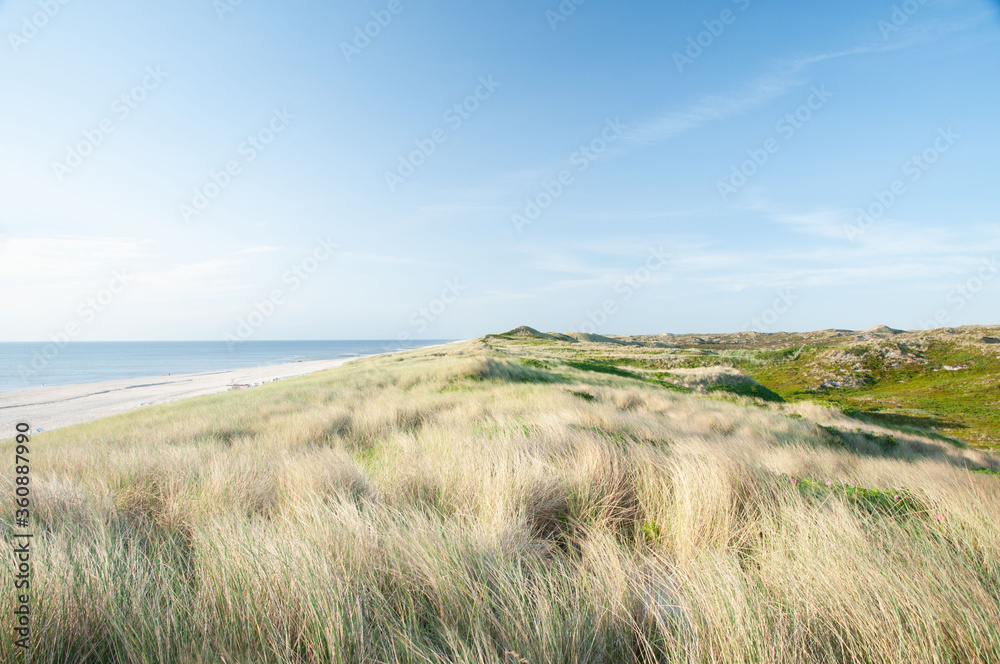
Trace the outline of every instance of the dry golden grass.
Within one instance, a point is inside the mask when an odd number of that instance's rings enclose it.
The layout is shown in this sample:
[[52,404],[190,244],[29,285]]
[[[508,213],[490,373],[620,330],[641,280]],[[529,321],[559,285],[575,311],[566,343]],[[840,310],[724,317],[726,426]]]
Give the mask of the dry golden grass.
[[[360,361],[336,370],[287,382],[155,408],[32,438],[36,521],[34,662],[683,662],[999,662],[1000,649],[1000,477],[968,470],[1000,467],[990,454],[904,434],[890,448],[858,432],[834,436],[814,423],[848,428],[842,415],[816,406],[765,405],[678,393],[632,379],[560,367],[534,368],[474,343]],[[0,593],[0,613],[11,615],[14,597]],[[0,521],[8,534],[14,516],[4,501]],[[12,496],[12,474],[5,467],[2,492]],[[0,634],[0,646],[13,662],[9,634]],[[10,565],[4,565],[0,585],[11,588]]]

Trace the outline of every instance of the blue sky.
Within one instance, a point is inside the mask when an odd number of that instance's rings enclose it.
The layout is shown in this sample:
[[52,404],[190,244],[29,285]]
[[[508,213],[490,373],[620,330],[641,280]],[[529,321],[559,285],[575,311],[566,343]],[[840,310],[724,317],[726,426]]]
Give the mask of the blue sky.
[[997,3],[978,0],[812,3],[739,1],[610,3],[602,0],[481,3],[409,0],[336,3],[184,0],[175,3],[35,0],[5,0],[0,12],[0,341],[73,340],[466,338],[525,324],[544,329],[623,333],[763,331],[996,323],[1000,292],[997,156],[1000,145],[1000,21]]

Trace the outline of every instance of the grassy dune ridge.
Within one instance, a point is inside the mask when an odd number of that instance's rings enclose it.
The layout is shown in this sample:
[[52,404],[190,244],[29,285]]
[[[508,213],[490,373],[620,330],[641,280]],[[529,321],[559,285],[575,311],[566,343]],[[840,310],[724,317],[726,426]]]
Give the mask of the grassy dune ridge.
[[[1000,662],[1000,465],[995,455],[916,433],[881,428],[819,405],[767,399],[767,394],[709,387],[745,384],[716,368],[667,376],[607,365],[595,350],[566,362],[525,345],[497,338],[362,360],[322,374],[140,411],[32,438],[35,508],[35,662],[703,662]],[[8,539],[13,519],[10,501],[1,502],[0,523]],[[14,494],[10,465],[1,470],[4,495]],[[10,633],[0,633],[4,661],[13,661]],[[0,592],[0,613],[11,615],[14,597]],[[0,586],[11,587],[11,565],[2,566]]]
[[979,448],[1000,448],[1000,326],[973,326],[907,332],[880,325],[862,332],[832,329],[806,333],[762,333],[749,331],[731,334],[614,336],[541,334],[530,328],[518,328],[508,333],[487,337],[509,348],[532,346],[532,351],[571,360],[579,355],[612,367],[625,368],[645,374],[682,371],[701,368],[738,369],[768,389],[770,396],[792,401],[822,401],[871,421],[935,432]]

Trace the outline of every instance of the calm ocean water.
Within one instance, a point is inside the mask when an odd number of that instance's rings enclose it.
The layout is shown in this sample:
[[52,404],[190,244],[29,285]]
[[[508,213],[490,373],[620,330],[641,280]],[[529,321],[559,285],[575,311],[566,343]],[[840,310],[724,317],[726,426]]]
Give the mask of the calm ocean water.
[[0,392],[50,385],[62,385],[188,373],[196,373],[280,364],[301,361],[345,358],[427,346],[447,342],[443,340],[409,341],[375,341],[247,341],[230,348],[225,342],[73,342],[59,349],[53,343],[0,343]]

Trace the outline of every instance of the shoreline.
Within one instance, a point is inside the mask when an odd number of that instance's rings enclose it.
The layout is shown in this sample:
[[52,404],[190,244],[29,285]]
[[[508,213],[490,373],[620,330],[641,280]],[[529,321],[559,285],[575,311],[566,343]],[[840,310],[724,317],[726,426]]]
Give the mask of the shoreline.
[[412,349],[404,349],[326,360],[311,360],[264,366],[195,373],[145,377],[24,389],[0,393],[0,441],[20,422],[28,424],[34,433],[77,425],[128,412],[148,406],[161,405],[247,387],[231,387],[235,385],[255,386],[332,369],[360,359],[442,347],[465,342],[469,340],[456,340]]
[[208,372],[145,377],[98,382],[30,388],[0,393],[0,432],[13,431],[18,421],[28,424],[33,432],[48,431],[85,423],[149,406],[167,404],[191,398],[225,392],[234,389],[249,389],[232,385],[246,385],[250,388],[277,381],[301,376],[335,368],[356,360],[394,353],[377,353],[353,357],[328,360],[314,360],[274,365]]

